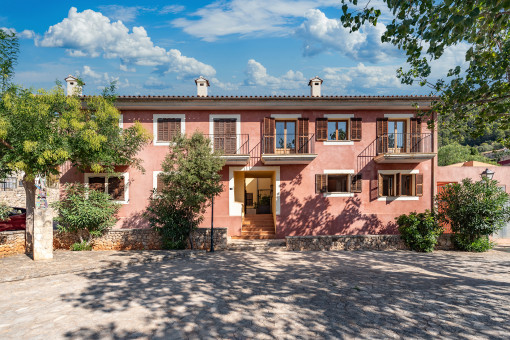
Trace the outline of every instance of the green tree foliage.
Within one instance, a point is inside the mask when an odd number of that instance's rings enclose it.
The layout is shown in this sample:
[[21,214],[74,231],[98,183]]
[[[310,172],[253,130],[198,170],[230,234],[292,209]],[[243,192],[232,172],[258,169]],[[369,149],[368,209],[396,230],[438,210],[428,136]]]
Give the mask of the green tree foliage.
[[457,143],[453,143],[439,148],[438,153],[438,166],[444,166],[457,163],[469,161],[477,161],[497,165],[495,161],[489,159],[480,154],[476,148],[468,146],[464,146]]
[[435,213],[427,210],[423,213],[412,212],[408,215],[403,214],[396,219],[401,236],[407,246],[413,250],[423,252],[432,252],[437,242],[439,237],[444,231],[442,227],[437,223]]
[[[405,52],[409,66],[408,70],[399,69],[397,73],[403,84],[412,84],[417,81],[423,86],[430,86],[432,93],[441,97],[433,106],[433,110],[450,118],[448,122],[454,125],[469,120],[473,122],[472,136],[483,136],[485,125],[496,122],[502,131],[510,131],[510,32],[510,0],[494,1],[475,0],[471,1],[453,0],[414,0],[410,1],[382,0],[394,16],[392,22],[388,24],[381,40],[393,44]],[[446,78],[431,82],[430,77],[430,61],[441,58],[446,48],[462,43],[470,46],[464,56],[468,66],[464,68],[458,65],[449,71]],[[362,10],[354,12],[349,9],[348,4],[358,5],[358,0],[342,0],[343,6],[341,19],[345,27],[349,27],[353,31],[357,31],[366,23],[376,25],[381,13],[380,9],[372,7],[369,0]],[[504,141],[506,145],[510,145],[510,137],[506,135]]]
[[163,188],[158,188],[158,192],[153,194],[146,212],[146,216],[151,226],[161,232],[165,247],[170,248],[185,248],[189,239],[192,249],[193,247],[191,236],[193,230],[199,226],[202,221],[205,210],[211,203],[211,198],[220,194],[223,189],[219,172],[224,165],[224,161],[218,152],[213,152],[211,148],[211,141],[198,131],[189,137],[183,136],[177,136],[170,145],[170,149],[162,164],[163,172],[160,176],[164,184]]
[[0,28],[0,93],[5,92],[14,74],[14,65],[16,64],[19,51],[19,42],[14,32],[9,32]]
[[487,237],[500,229],[510,220],[510,208],[508,205],[510,201],[510,195],[499,188],[497,181],[484,178],[483,180],[474,182],[470,179],[464,179],[461,183],[449,184],[437,195],[436,199],[438,207],[438,219],[441,224],[450,224],[453,234],[453,241],[458,249],[468,251],[485,251],[491,248],[492,246]]
[[[73,245],[73,249],[89,249],[94,237],[98,237],[115,225],[117,220],[116,215],[121,206],[113,201],[108,193],[90,189],[82,184],[75,183],[66,186],[64,190],[63,196],[60,201],[53,203],[59,214],[56,219],[60,231],[67,232],[77,232],[81,242],[77,245]],[[85,233],[86,239],[83,238],[83,230]]]

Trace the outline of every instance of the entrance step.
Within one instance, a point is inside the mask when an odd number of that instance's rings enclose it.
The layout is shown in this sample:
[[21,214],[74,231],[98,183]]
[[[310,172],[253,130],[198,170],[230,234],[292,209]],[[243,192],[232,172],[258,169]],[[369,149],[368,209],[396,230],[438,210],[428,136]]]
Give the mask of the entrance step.
[[233,237],[229,241],[227,245],[227,250],[234,251],[286,251],[286,244],[285,239],[258,240],[234,239]]
[[231,236],[232,239],[245,240],[254,240],[261,239],[259,240],[266,239],[275,239],[276,237],[276,235],[275,234],[269,235],[262,235],[258,234],[252,235],[244,235],[244,234],[240,236]]
[[254,240],[275,239],[276,237],[273,215],[271,214],[258,214],[256,215],[245,215],[242,224],[241,235],[236,236],[232,236],[233,239],[242,240]]
[[272,224],[267,226],[253,225],[243,225],[242,227],[242,231],[273,231],[273,233],[275,229],[273,225]]
[[242,231],[242,235],[240,236],[254,236],[261,235],[259,236],[268,235],[275,235],[275,232],[273,227],[273,230],[263,230],[247,231],[243,229]]

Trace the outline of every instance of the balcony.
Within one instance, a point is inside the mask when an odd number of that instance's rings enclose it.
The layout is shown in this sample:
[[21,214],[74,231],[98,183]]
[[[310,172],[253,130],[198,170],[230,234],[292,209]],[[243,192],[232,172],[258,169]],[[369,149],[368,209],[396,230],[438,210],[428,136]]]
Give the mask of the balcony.
[[391,133],[380,136],[376,140],[376,150],[377,154],[373,160],[377,163],[418,163],[429,160],[434,158],[436,154],[433,150],[433,136],[430,132],[425,134],[419,133]]
[[205,135],[213,142],[213,149],[216,151],[221,151],[222,153],[221,158],[225,159],[227,165],[244,165],[248,164],[250,158],[249,149],[249,134],[215,134],[213,135]]
[[272,134],[274,135],[263,135],[261,144],[262,150],[262,162],[266,165],[302,164],[308,164],[314,160],[317,156],[314,151],[315,134],[301,136]]

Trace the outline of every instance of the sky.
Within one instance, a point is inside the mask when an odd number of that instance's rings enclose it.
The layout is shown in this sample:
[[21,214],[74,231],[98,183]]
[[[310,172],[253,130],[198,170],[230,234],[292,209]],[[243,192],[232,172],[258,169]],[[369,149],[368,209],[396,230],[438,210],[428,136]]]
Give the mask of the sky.
[[[384,9],[377,26],[366,26],[359,32],[351,33],[340,24],[341,0],[295,0],[141,1],[124,0],[117,3],[97,1],[10,1],[3,3],[0,13],[0,28],[16,31],[20,38],[20,52],[13,82],[28,87],[49,89],[70,74],[80,76],[86,84],[83,91],[86,95],[97,94],[111,81],[116,80],[119,95],[196,95],[195,79],[201,75],[210,81],[209,95],[309,95],[308,80],[316,76],[323,79],[322,91],[323,95],[389,95],[430,94],[426,87],[402,85],[396,76],[396,69],[405,65],[405,54],[389,43],[381,43],[380,38],[392,17],[380,0],[372,0],[371,4]],[[463,63],[466,47],[462,44],[449,49],[439,61],[433,62],[433,76],[437,78],[445,75],[450,67]]]

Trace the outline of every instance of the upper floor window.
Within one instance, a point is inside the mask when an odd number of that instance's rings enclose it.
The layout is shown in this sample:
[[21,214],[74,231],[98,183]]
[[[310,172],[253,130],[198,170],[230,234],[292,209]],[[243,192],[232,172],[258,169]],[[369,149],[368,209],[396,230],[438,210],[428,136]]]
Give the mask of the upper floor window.
[[153,114],[153,122],[154,144],[157,145],[168,145],[174,137],[185,132],[184,126],[185,116],[184,114]]
[[316,119],[316,140],[319,141],[329,142],[342,141],[360,141],[362,137],[362,119],[353,117],[345,118],[338,118],[336,117],[351,116],[353,115],[331,114],[330,117]]
[[419,152],[423,147],[423,137],[421,133],[421,120],[418,118],[403,119],[393,118],[379,118],[376,123],[377,135],[377,153],[396,153]]
[[234,118],[217,118],[213,119],[214,129],[214,150],[218,150],[223,152],[225,154],[236,154],[237,146],[237,139],[236,128],[237,120]]
[[265,117],[263,124],[263,153],[268,154],[308,154],[311,150],[310,137],[308,133],[309,131],[309,122],[307,118],[285,119],[269,117]]

